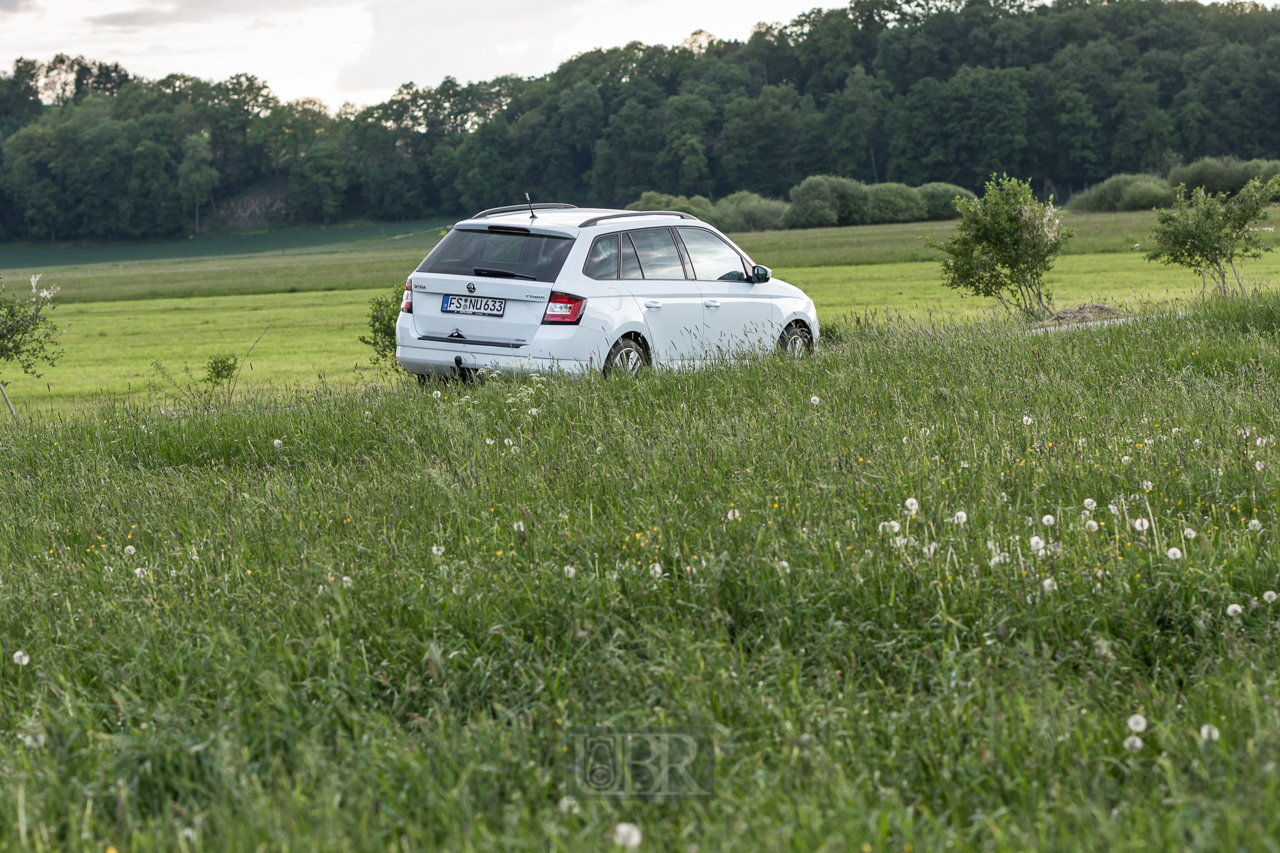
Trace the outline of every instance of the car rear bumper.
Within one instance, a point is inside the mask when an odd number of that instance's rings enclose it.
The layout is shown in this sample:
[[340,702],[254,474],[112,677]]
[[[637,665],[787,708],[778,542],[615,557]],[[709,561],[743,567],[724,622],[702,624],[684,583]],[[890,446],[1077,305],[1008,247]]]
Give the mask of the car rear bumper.
[[602,368],[601,349],[606,337],[602,334],[583,327],[551,328],[543,327],[528,344],[518,347],[504,347],[426,339],[417,335],[412,323],[403,320],[397,323],[397,360],[407,372],[419,375],[451,375],[458,369],[469,371],[484,369],[530,373],[562,372],[581,373]]

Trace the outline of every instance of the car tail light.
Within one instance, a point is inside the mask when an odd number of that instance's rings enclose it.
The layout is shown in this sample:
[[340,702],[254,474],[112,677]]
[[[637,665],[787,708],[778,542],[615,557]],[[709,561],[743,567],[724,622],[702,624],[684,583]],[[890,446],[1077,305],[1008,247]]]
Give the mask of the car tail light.
[[412,286],[411,281],[406,281],[405,290],[401,307],[401,311],[404,313],[412,313]]
[[568,294],[557,292],[552,292],[543,319],[543,324],[553,324],[574,325],[580,322],[585,309],[586,299]]

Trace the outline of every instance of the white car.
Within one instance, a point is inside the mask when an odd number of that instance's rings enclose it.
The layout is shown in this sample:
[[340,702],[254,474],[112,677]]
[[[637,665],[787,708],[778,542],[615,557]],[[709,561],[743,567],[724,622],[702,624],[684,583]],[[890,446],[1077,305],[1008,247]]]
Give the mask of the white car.
[[478,369],[585,372],[591,370],[636,372],[646,365],[687,367],[739,352],[779,347],[799,357],[817,342],[819,329],[814,303],[799,289],[776,279],[715,228],[683,212],[580,209],[564,204],[538,204],[489,209],[456,224],[408,278],[396,329],[398,362],[422,380],[431,375],[468,375]]

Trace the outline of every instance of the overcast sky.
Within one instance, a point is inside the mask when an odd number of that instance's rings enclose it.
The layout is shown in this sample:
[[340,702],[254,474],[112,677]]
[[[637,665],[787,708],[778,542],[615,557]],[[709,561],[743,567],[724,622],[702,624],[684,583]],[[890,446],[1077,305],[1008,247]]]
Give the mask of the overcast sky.
[[757,21],[784,22],[815,6],[844,5],[837,0],[462,0],[126,0],[0,0],[0,67],[9,70],[18,56],[47,61],[58,52],[120,63],[132,73],[156,79],[174,71],[219,80],[244,71],[265,80],[281,98],[318,97],[334,110],[345,101],[368,105],[386,99],[402,82],[436,86],[447,74],[464,81],[487,79],[503,74],[541,75],[576,53],[638,41],[676,45],[700,28],[722,39],[746,39]]

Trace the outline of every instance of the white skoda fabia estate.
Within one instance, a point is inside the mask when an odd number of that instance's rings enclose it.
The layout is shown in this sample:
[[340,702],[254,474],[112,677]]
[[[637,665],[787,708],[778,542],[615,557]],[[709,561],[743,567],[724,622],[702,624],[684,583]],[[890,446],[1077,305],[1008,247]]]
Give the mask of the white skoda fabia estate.
[[538,204],[489,209],[455,225],[408,279],[397,325],[397,359],[404,369],[424,379],[431,375],[467,375],[481,368],[538,372],[560,370],[634,373],[647,365],[686,367],[742,352],[780,348],[800,357],[817,342],[819,330],[814,303],[798,288],[774,279],[717,229],[686,213],[579,209],[565,204]]

